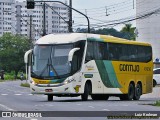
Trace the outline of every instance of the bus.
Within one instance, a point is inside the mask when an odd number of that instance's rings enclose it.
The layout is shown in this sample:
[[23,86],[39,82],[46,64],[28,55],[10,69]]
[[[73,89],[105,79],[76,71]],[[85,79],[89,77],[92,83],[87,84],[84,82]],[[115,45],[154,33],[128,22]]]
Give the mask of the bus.
[[53,101],[53,96],[64,97],[72,97],[81,96],[82,101],[87,101],[89,95],[94,100],[108,100],[109,96],[116,96],[120,98],[120,100],[139,100],[142,94],[151,93],[153,86],[153,71],[152,50],[152,46],[148,43],[140,42],[128,40],[106,35],[93,34],[83,33],[67,33],[63,34],[51,34],[44,36],[35,42],[34,48],[26,52],[24,56],[24,60],[26,64],[26,69],[27,78],[30,84],[31,94],[42,94],[47,95],[48,101]]

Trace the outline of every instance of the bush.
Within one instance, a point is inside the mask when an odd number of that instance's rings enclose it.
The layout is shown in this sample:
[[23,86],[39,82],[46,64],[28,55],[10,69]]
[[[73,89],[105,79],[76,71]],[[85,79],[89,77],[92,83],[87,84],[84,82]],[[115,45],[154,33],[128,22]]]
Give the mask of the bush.
[[[12,72],[8,73],[10,72],[5,72],[4,76],[4,80],[16,80],[15,77],[15,72],[13,70]],[[21,73],[22,72],[19,72],[17,78],[18,79],[22,79],[20,77]],[[24,75],[24,80],[25,78],[25,73]]]
[[20,87],[21,86],[24,87],[30,87],[29,83],[21,83]]
[[158,101],[155,102],[157,103],[154,103],[154,106],[160,106],[160,100]]

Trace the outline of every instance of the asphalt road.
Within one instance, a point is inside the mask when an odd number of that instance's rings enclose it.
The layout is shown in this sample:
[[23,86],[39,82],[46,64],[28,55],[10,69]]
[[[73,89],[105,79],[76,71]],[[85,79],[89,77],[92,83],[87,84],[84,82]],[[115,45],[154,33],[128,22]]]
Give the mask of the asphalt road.
[[[110,97],[108,101],[93,101],[91,98],[87,101],[81,101],[81,97],[54,97],[54,101],[50,102],[47,101],[47,96],[43,95],[34,95],[30,94],[30,92],[29,88],[21,87],[20,85],[21,81],[10,81],[6,82],[0,82],[0,111],[35,111],[33,112],[40,111],[90,111],[104,111],[108,112],[113,111],[160,111],[160,107],[152,106],[151,104],[155,103],[156,100],[160,100],[160,87],[156,87],[153,89],[153,93],[142,95],[140,100],[138,101],[120,101],[118,97]],[[59,118],[54,117],[54,119],[59,120],[64,120],[62,119],[68,120],[75,119],[79,120],[83,120],[84,118],[84,117],[71,117],[73,118],[67,117],[57,117]],[[35,120],[47,120],[51,120],[51,116],[49,119],[49,117],[47,118],[28,118],[26,119]],[[85,117],[85,119],[86,120],[97,120],[97,119],[97,117]],[[9,119],[14,120],[23,119],[21,118],[0,118],[1,119]],[[100,117],[98,120],[105,120],[108,118],[104,117]],[[75,114],[77,113],[72,113]]]

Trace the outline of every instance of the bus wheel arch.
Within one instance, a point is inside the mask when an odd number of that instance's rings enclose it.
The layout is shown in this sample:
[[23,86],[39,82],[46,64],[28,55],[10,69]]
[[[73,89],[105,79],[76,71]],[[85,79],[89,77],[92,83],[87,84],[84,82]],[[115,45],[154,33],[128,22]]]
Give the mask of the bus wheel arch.
[[87,101],[88,100],[88,96],[92,93],[92,84],[90,80],[87,80],[84,86],[84,92],[81,96],[81,97],[83,101]]
[[134,100],[139,100],[141,95],[142,95],[142,83],[139,81],[135,87],[135,93],[133,99]]

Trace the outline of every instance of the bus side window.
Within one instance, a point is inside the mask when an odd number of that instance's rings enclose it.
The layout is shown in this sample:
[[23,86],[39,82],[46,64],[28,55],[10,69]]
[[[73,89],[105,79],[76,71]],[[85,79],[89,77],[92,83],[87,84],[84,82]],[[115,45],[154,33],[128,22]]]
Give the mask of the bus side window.
[[107,46],[106,48],[105,43],[101,42],[94,42],[94,55],[96,60],[104,60],[105,58],[104,57],[106,53],[105,53],[107,50]]
[[119,47],[118,44],[113,43],[109,43],[109,60],[115,60],[115,61],[119,60],[119,49],[118,51]]
[[88,40],[87,46],[86,57],[85,61],[87,62],[94,59],[94,49],[93,42],[89,41]]
[[145,62],[148,62],[152,60],[152,48],[150,46],[146,46],[145,49],[145,59],[146,57]]

